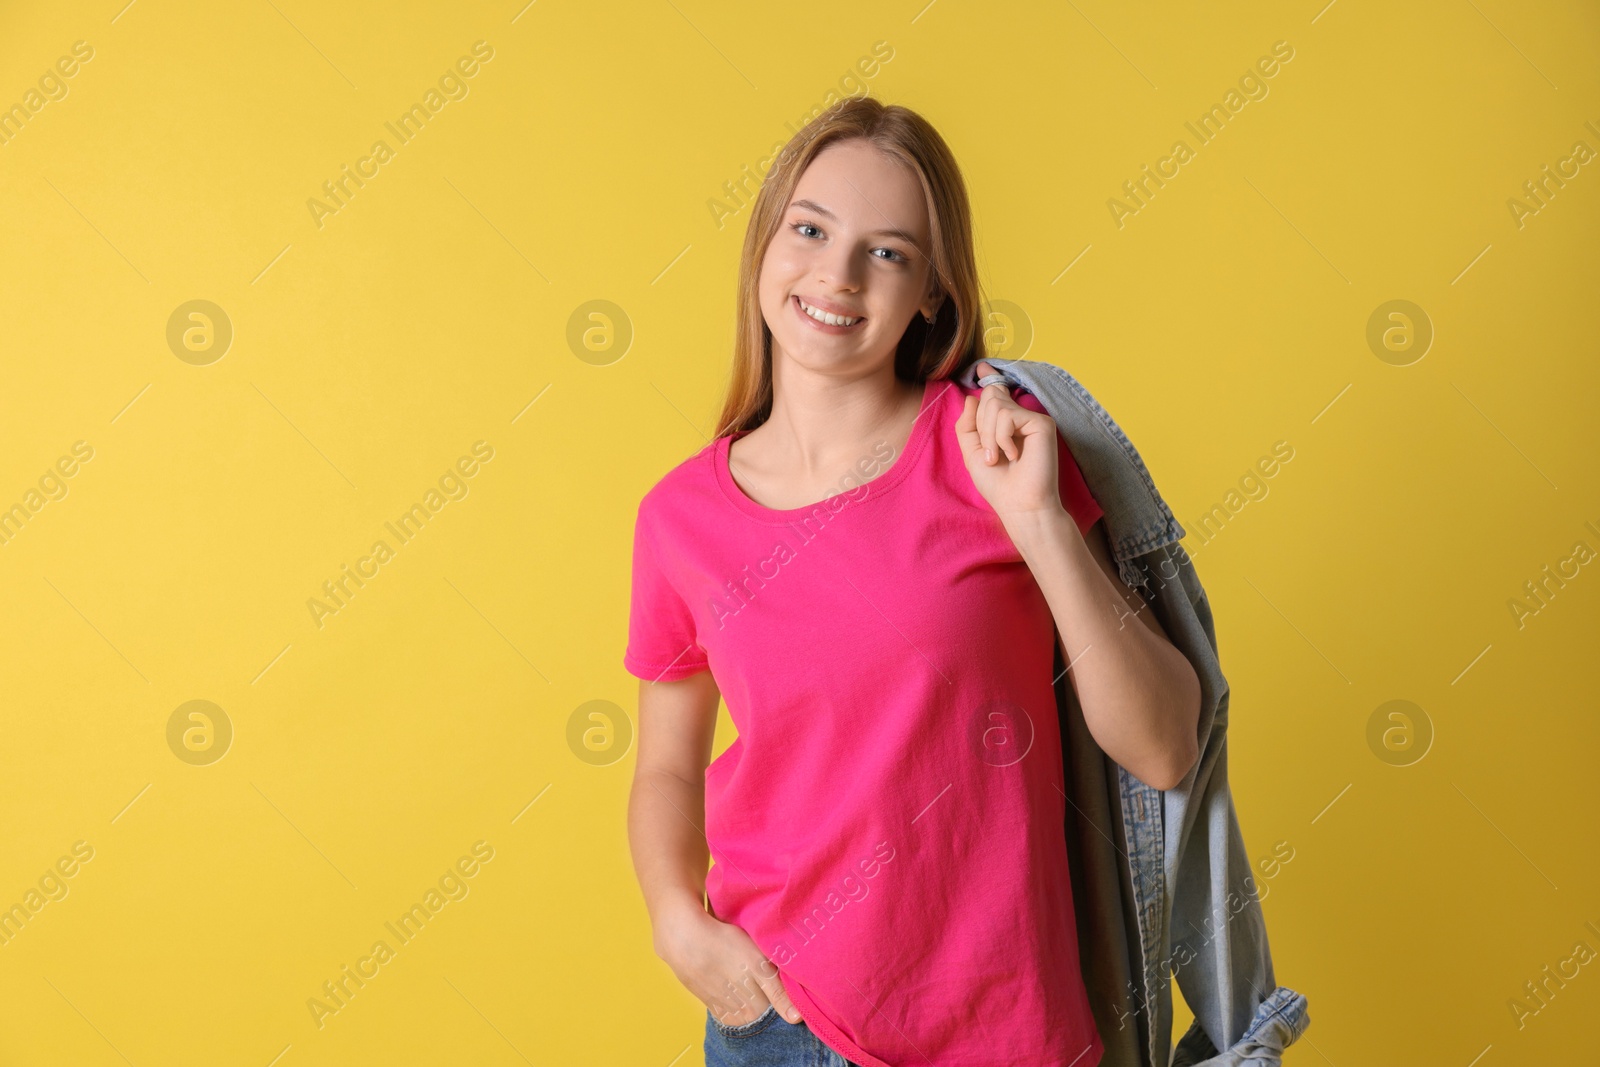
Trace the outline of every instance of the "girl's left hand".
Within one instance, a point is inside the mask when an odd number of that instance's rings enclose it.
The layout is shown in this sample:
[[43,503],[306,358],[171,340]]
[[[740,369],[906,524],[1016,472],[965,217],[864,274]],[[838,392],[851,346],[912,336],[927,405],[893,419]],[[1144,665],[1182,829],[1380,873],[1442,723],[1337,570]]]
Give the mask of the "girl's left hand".
[[[1058,487],[1058,428],[1049,413],[1032,411],[1017,404],[1004,384],[985,386],[979,396],[965,396],[964,407],[955,427],[967,468],[978,491],[1001,518],[1026,513],[1042,513],[1063,508]],[[981,360],[976,367],[979,378],[995,371]]]

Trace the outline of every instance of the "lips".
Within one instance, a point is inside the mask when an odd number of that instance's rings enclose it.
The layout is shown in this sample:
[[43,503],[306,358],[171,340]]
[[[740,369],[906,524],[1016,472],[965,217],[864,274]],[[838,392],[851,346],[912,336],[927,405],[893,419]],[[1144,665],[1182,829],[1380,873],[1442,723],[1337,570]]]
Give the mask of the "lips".
[[825,323],[811,316],[801,305],[801,298],[795,295],[791,300],[791,304],[795,310],[796,314],[812,327],[824,332],[840,334],[851,332],[860,327],[866,320],[865,316],[855,315],[825,302],[814,302],[807,298],[804,303],[818,309],[838,316],[855,318],[856,321],[848,326]]

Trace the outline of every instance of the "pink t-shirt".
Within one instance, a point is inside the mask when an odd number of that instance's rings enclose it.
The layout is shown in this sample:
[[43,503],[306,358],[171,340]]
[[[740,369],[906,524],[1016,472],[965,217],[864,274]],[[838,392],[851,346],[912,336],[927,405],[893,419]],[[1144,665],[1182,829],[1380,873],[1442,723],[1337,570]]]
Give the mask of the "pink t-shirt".
[[[871,1067],[1095,1067],[1103,1053],[1081,976],[1064,829],[1064,774],[1053,682],[1054,622],[1045,598],[999,519],[971,482],[953,429],[969,387],[931,379],[903,455],[884,442],[861,460],[866,481],[805,509],[771,510],[745,496],[727,470],[729,436],[719,438],[667,473],[639,504],[626,669],[644,680],[676,680],[710,667],[739,736],[705,771],[708,900],[715,917],[740,926],[779,968],[784,986],[816,1036],[847,1059]],[[1083,532],[1102,514],[1058,433],[1061,501]],[[1012,390],[1020,405],[1043,411],[1032,395]]]

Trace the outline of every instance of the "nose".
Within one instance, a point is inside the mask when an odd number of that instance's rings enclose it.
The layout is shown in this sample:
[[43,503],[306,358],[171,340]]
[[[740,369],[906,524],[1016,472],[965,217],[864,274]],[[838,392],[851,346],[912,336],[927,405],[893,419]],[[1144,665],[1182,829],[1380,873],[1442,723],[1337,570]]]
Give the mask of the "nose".
[[833,244],[819,251],[814,270],[817,281],[837,291],[853,292],[858,290],[864,265],[859,262],[852,248],[842,242]]

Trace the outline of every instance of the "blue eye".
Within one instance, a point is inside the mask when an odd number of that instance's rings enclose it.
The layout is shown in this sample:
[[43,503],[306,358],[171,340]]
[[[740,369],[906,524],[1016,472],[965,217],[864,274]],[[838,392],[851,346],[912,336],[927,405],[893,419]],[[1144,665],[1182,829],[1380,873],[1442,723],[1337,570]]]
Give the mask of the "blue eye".
[[[801,221],[790,224],[789,228],[803,237],[808,237],[809,235],[801,231],[812,230],[821,235],[821,228],[808,221]],[[889,253],[887,257],[876,257],[892,263],[901,262],[909,262],[909,257],[893,249],[885,247],[873,250]]]

